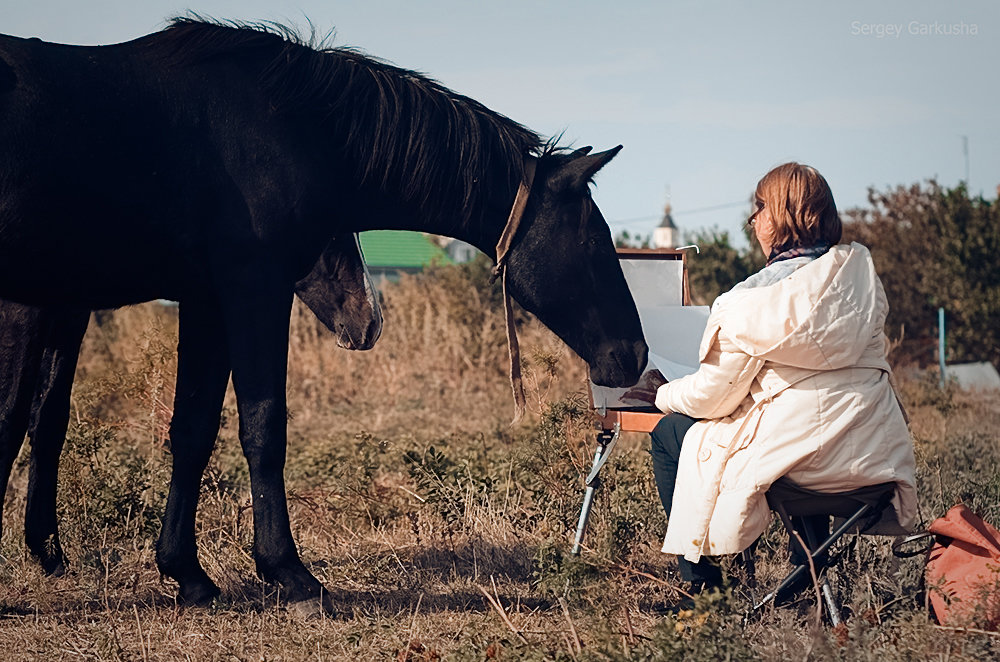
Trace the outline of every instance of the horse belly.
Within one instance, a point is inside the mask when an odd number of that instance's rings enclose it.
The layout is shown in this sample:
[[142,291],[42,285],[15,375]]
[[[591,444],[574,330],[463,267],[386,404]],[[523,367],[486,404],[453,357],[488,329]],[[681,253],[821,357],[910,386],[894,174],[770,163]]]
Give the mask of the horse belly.
[[[140,185],[136,177],[104,164],[99,177],[88,174],[75,176],[40,165],[13,186],[9,177],[0,176],[0,296],[37,305],[60,303],[99,308],[120,306],[156,298],[177,298],[196,276],[190,272],[200,269],[193,257],[198,234],[190,229],[192,218],[168,198],[168,191],[151,194],[158,189],[154,181]],[[78,172],[81,165],[68,158],[62,165]],[[7,173],[17,173],[16,168],[8,168]]]
[[95,309],[116,307],[158,298],[181,299],[183,293],[194,289],[190,284],[190,277],[177,271],[178,258],[154,242],[119,236],[112,242],[101,244],[93,241],[74,247],[71,242],[46,242],[40,250],[38,242],[27,242],[19,252],[15,243],[12,251],[5,245],[0,254],[0,297],[34,305],[73,305]]

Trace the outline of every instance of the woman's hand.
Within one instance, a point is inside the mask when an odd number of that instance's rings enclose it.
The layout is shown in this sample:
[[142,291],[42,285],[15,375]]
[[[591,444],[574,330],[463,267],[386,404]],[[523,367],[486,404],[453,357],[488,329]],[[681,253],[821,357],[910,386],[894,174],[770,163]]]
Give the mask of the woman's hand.
[[654,404],[658,388],[667,381],[659,370],[652,370],[643,374],[637,384],[623,394],[621,398],[623,401],[632,400]]

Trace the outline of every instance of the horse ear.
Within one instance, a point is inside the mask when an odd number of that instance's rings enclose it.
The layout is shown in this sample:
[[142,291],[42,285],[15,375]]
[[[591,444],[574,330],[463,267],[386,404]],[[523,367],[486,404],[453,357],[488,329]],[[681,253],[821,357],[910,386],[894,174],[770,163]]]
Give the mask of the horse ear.
[[588,155],[592,151],[593,147],[591,146],[585,146],[579,148],[572,152],[571,157],[575,158],[576,157]]
[[[581,150],[574,152],[570,161],[560,169],[558,184],[567,188],[576,189],[586,188],[593,175],[612,159],[624,147],[620,145],[607,151],[591,155],[585,152],[577,156]],[[590,148],[583,148],[589,152]]]

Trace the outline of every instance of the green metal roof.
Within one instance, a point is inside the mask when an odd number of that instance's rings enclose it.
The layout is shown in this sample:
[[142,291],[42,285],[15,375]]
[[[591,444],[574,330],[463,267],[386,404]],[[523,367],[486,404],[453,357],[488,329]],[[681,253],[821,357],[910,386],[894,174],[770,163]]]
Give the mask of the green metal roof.
[[420,268],[428,266],[434,261],[441,264],[452,264],[448,254],[422,233],[409,231],[375,230],[360,233],[360,241],[366,263],[372,267]]

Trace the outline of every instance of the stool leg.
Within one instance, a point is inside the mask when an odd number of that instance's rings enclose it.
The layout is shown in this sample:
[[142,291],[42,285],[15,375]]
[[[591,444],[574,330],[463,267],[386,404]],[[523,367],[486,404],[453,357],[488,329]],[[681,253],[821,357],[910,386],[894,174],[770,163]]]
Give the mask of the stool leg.
[[831,624],[835,627],[839,626],[841,622],[839,607],[833,598],[831,588],[828,580],[824,575],[821,590]]
[[[883,510],[888,507],[892,494],[888,491],[875,507],[867,502],[819,542],[812,526],[803,526],[801,533],[804,539],[802,543],[807,549],[808,558],[812,559],[814,567],[818,562],[822,562],[824,567],[831,567],[830,560],[826,555],[832,546],[846,533],[856,526],[865,517],[870,517],[866,524],[861,526],[862,530],[868,528]],[[751,608],[744,617],[744,623],[766,605],[774,601],[779,594],[810,574],[808,564],[797,566],[781,583],[776,589],[768,594]],[[840,608],[834,597],[827,574],[823,574],[820,586],[821,601],[825,607],[830,622],[835,627],[842,623]],[[785,506],[780,500],[768,494],[768,505],[776,512],[789,534],[795,537],[797,528],[793,523]],[[816,568],[818,576],[821,568]]]
[[787,589],[793,585],[802,577],[808,574],[808,566],[799,565],[779,584],[779,586],[769,593],[758,603],[752,608],[751,613],[756,612],[774,600],[779,593]]
[[[835,627],[841,623],[840,613],[840,609],[833,596],[828,577],[829,573],[824,573],[820,579],[820,589],[830,622]],[[807,552],[815,562],[816,558],[821,554],[812,526],[802,526],[805,540],[808,547]],[[822,568],[816,567],[817,576],[821,572]]]

